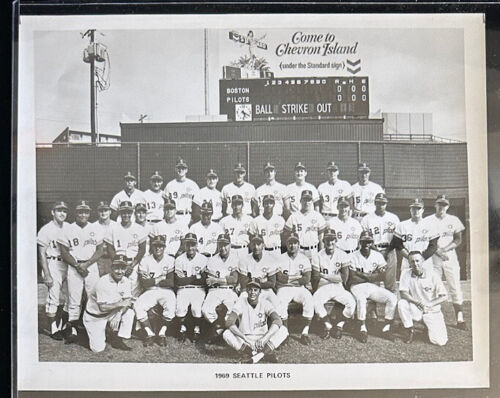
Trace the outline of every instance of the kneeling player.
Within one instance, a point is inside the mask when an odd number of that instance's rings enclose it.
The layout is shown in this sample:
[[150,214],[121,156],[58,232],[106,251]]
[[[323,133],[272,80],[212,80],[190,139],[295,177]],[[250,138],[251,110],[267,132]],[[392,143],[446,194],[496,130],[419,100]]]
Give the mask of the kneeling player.
[[297,234],[293,233],[287,238],[287,252],[282,255],[279,260],[279,271],[277,275],[277,285],[278,289],[277,296],[281,306],[280,314],[283,314],[283,322],[287,327],[288,317],[288,304],[293,301],[302,305],[303,309],[302,314],[305,324],[301,334],[301,343],[305,345],[310,345],[309,329],[314,313],[313,298],[311,293],[305,286],[310,283],[311,275],[311,263],[304,253],[299,252],[299,238]]
[[447,341],[447,332],[440,304],[446,301],[447,297],[446,291],[442,282],[438,274],[434,271],[423,266],[424,260],[420,251],[411,251],[408,258],[411,269],[404,270],[401,276],[399,287],[401,298],[398,304],[398,311],[401,319],[406,330],[405,343],[412,343],[414,335],[413,322],[423,320],[428,330],[428,336],[431,343],[441,346],[445,345]]
[[141,260],[138,269],[139,280],[144,290],[135,303],[134,308],[137,318],[147,335],[143,345],[148,346],[152,344],[155,337],[147,312],[149,310],[159,303],[163,309],[163,321],[160,329],[158,333],[158,343],[161,347],[166,345],[166,338],[165,334],[169,323],[175,317],[176,299],[174,291],[174,259],[170,256],[164,254],[166,242],[165,236],[159,236],[151,237],[151,244],[152,254],[145,257]]
[[[337,249],[335,243],[337,239],[334,231],[330,229],[326,229],[323,239],[324,245],[324,249],[319,252],[317,256],[313,257],[312,264],[312,284],[314,293],[313,298],[315,311],[324,325],[324,327],[321,337],[326,340],[331,336],[340,340],[345,322],[353,318],[356,305],[355,300],[351,293],[346,290],[343,285],[348,280],[350,259],[344,251]],[[327,316],[327,311],[325,307],[326,302],[333,299],[344,306],[342,317],[337,323],[335,329]]]
[[104,350],[106,346],[106,327],[108,323],[114,333],[110,337],[110,344],[115,348],[127,351],[132,350],[121,339],[130,339],[134,318],[134,312],[132,309],[132,302],[131,282],[125,275],[127,264],[127,258],[122,255],[118,255],[113,260],[110,274],[107,274],[100,278],[88,300],[85,312],[83,318],[83,322],[88,334],[90,349],[94,352],[100,352]]
[[[243,355],[249,355],[248,363],[258,363],[265,355],[268,362],[277,362],[274,350],[279,347],[288,335],[288,330],[283,324],[275,309],[269,301],[260,299],[261,285],[257,282],[252,280],[246,284],[246,290],[247,294],[241,297],[236,303],[227,319],[226,325],[228,329],[223,333],[223,337],[227,344]],[[271,326],[268,328],[268,317],[271,321]]]

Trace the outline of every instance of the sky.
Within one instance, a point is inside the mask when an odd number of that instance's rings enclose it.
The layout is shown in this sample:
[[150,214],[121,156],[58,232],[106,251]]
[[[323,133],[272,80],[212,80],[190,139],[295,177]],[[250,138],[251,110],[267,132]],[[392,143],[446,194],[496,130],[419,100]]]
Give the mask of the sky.
[[[443,137],[465,140],[465,100],[463,30],[453,29],[313,28],[254,29],[254,35],[267,44],[267,50],[255,49],[257,57],[265,57],[276,77],[339,76],[350,75],[347,71],[330,68],[316,69],[281,69],[280,64],[303,62],[342,62],[348,58],[361,60],[361,70],[356,76],[369,76],[370,110],[373,115],[383,112],[432,113],[434,134]],[[97,121],[99,133],[120,134],[120,122],[137,122],[141,114],[148,114],[146,122],[184,122],[189,115],[203,115],[205,111],[204,80],[204,31],[200,29],[171,29],[97,30],[96,41],[106,45],[110,58],[110,88],[97,94]],[[90,131],[90,68],[82,59],[83,50],[88,44],[88,38],[81,39],[82,30],[34,31],[34,65],[35,125],[37,142],[50,142],[67,127],[73,130]],[[209,29],[207,33],[209,113],[217,115],[219,110],[218,81],[222,76],[222,67],[248,52],[248,48],[229,39],[229,29]],[[335,41],[342,45],[356,45],[356,54],[348,55],[342,54],[327,56],[277,55],[276,48],[282,43],[293,45],[298,36],[304,39],[323,34],[323,39],[329,33],[335,35]],[[240,27],[234,30],[245,35],[250,28]],[[316,45],[311,43],[300,43],[296,45]]]

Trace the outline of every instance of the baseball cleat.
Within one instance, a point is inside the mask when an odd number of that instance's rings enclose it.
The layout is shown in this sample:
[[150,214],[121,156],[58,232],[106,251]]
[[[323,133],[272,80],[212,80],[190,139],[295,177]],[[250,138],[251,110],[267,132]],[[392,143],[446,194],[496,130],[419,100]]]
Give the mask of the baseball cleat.
[[197,332],[194,332],[193,335],[193,342],[198,342],[201,338],[201,333]]
[[158,336],[157,341],[158,345],[162,347],[168,346],[167,345],[167,341],[166,336]]
[[186,331],[179,331],[178,336],[178,340],[181,342],[185,342],[187,337],[186,335]]
[[394,337],[390,329],[386,331],[383,331],[382,333],[382,337],[386,340],[393,342],[394,341]]
[[307,345],[311,345],[311,340],[308,334],[302,334],[301,337],[300,342],[304,345],[309,346]]
[[366,343],[368,339],[368,335],[366,331],[360,331],[359,336],[359,341],[363,343]]
[[406,336],[403,341],[407,344],[411,344],[413,342],[414,336],[415,333],[413,328],[412,327],[407,329]]
[[322,331],[320,335],[321,339],[325,340],[328,339],[329,339],[330,335],[330,329],[329,329],[325,327]]
[[153,345],[155,336],[148,336],[144,339],[143,344],[143,346],[146,347],[151,346]]
[[272,353],[265,355],[264,359],[268,362],[271,363],[277,363],[279,362],[275,353],[273,351]]
[[114,337],[110,342],[111,346],[116,349],[126,351],[131,351],[132,349],[132,348],[126,345],[120,337]]
[[71,344],[76,343],[78,338],[77,334],[70,333],[72,334],[67,335],[65,339],[65,344]]
[[50,336],[52,339],[60,341],[63,340],[63,335],[61,331],[58,331],[52,334],[50,334]]
[[336,325],[336,327],[332,329],[330,333],[331,333],[332,337],[336,339],[341,339],[343,330],[344,329]]
[[464,322],[457,322],[457,328],[464,331],[468,331],[468,328],[466,323]]

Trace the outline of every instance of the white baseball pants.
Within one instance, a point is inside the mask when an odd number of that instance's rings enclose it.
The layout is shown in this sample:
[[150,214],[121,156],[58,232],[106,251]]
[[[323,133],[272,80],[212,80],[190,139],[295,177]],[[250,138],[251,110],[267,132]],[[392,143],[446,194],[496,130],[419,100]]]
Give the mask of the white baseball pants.
[[53,280],[53,284],[48,290],[48,295],[46,303],[46,313],[51,314],[55,314],[59,305],[64,303],[63,296],[64,292],[63,285],[67,278],[68,270],[68,266],[63,262],[56,259],[47,259],[49,271]]
[[455,250],[453,250],[446,253],[449,259],[447,260],[443,260],[434,254],[432,257],[432,261],[434,269],[440,277],[444,274],[447,284],[448,289],[451,299],[452,303],[461,305],[463,302],[463,295],[460,283],[460,267],[457,256]]
[[393,320],[397,304],[397,296],[388,290],[373,283],[366,283],[357,284],[351,287],[351,291],[356,301],[358,320],[362,321],[366,320],[367,308],[367,300],[371,300],[377,303],[385,303],[385,319]]
[[442,311],[423,313],[415,304],[411,303],[401,298],[398,303],[398,312],[405,328],[409,328],[413,326],[413,321],[418,321],[422,320],[427,327],[428,331],[428,336],[431,343],[441,346],[445,345],[448,339],[447,335],[447,331]]
[[304,286],[296,287],[291,287],[285,286],[278,289],[277,297],[280,303],[281,307],[278,312],[284,315],[283,319],[288,319],[288,307],[289,303],[293,301],[302,305],[303,308],[302,315],[304,318],[311,319],[314,315],[314,308],[313,297],[309,290],[307,290]]
[[216,307],[221,304],[223,304],[228,308],[227,314],[231,313],[231,311],[238,298],[236,294],[233,289],[225,288],[213,288],[209,290],[209,291],[202,306],[202,313],[204,317],[209,321],[207,322],[213,323],[217,320],[218,316],[216,311]]
[[141,295],[142,291],[142,286],[141,286],[138,274],[138,269],[139,265],[137,263],[133,268],[132,272],[128,277],[128,278],[131,282],[131,286],[132,296],[137,298]]
[[137,319],[141,321],[147,318],[147,311],[154,307],[157,304],[161,305],[163,309],[163,317],[168,321],[172,320],[175,316],[176,304],[176,296],[172,289],[164,288],[155,288],[153,289],[147,290],[138,297],[134,304],[134,309]]
[[343,315],[347,318],[352,318],[354,314],[356,306],[356,302],[352,294],[345,289],[341,283],[329,283],[329,284],[319,287],[317,291],[313,294],[314,309],[317,315],[321,318],[327,316],[327,311],[325,307],[325,303],[332,299],[341,304],[344,305]]
[[191,304],[191,312],[194,318],[202,318],[202,305],[205,298],[205,291],[203,287],[189,287],[185,288],[179,288],[177,292],[177,296],[175,316],[182,317],[186,316],[189,307]]
[[80,275],[74,267],[68,266],[67,282],[68,286],[68,305],[69,321],[75,321],[79,319],[81,311],[81,304],[83,291],[84,287],[88,297],[99,280],[99,272],[97,264],[96,262],[88,267],[88,274],[85,278]]
[[[282,326],[273,334],[267,344],[274,350],[280,346],[285,340],[288,336],[288,329],[284,326]],[[228,329],[226,329],[223,334],[224,339],[228,345],[237,351],[241,350],[245,340],[234,334]],[[259,334],[260,335],[245,335],[249,340],[253,341],[257,341],[264,336]]]

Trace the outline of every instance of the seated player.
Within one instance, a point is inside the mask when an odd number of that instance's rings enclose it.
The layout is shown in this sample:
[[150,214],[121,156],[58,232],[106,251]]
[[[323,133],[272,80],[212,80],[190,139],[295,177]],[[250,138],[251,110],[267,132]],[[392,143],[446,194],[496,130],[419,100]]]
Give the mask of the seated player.
[[[355,310],[356,304],[355,300],[351,293],[344,288],[344,285],[348,279],[350,262],[349,257],[346,253],[336,247],[336,235],[332,229],[325,230],[323,239],[324,247],[312,261],[312,280],[314,308],[316,313],[324,324],[324,328],[321,337],[326,340],[331,336],[337,339],[341,338],[345,323],[353,318]],[[334,329],[330,322],[325,305],[329,300],[333,300],[345,306],[341,317],[338,321]]]
[[[243,355],[248,356],[247,363],[256,363],[265,357],[270,362],[277,362],[274,350],[279,347],[288,336],[288,330],[283,324],[276,310],[268,300],[263,300],[260,298],[261,286],[257,281],[251,280],[246,285],[246,290],[247,294],[239,298],[228,317],[226,324],[227,330],[223,333],[223,337],[227,344]],[[268,317],[272,324],[268,327]]]
[[433,344],[441,346],[445,345],[448,339],[446,327],[440,304],[447,300],[447,296],[445,288],[438,274],[431,269],[424,267],[424,259],[420,251],[413,251],[409,253],[408,259],[411,268],[403,271],[400,280],[399,290],[401,298],[398,303],[398,311],[401,319],[406,330],[405,343],[412,343],[414,336],[413,322],[422,320],[427,328],[429,341]]
[[311,292],[305,287],[310,283],[311,275],[311,264],[307,256],[299,251],[299,236],[293,232],[287,239],[287,252],[283,254],[279,260],[279,271],[277,274],[277,296],[281,306],[280,314],[283,314],[283,324],[288,327],[288,304],[293,301],[302,305],[302,316],[304,320],[304,326],[301,335],[301,343],[305,345],[310,345],[309,329],[314,313],[313,298]]
[[[164,235],[151,238],[151,246],[152,254],[145,256],[141,261],[138,268],[138,274],[140,283],[144,291],[135,302],[134,307],[137,318],[146,334],[144,345],[151,346],[156,336],[159,346],[166,346],[166,335],[167,327],[175,316],[176,298],[174,291],[174,259],[164,253],[166,244]],[[148,315],[148,311],[159,303],[163,309],[163,314],[162,324],[157,336],[154,334]]]
[[90,349],[94,352],[102,352],[106,347],[106,327],[108,323],[112,331],[109,341],[112,347],[122,350],[128,351],[132,350],[121,339],[130,339],[135,314],[132,309],[133,301],[130,281],[125,275],[127,264],[127,257],[123,255],[117,255],[113,260],[110,273],[105,275],[99,279],[93,291],[89,296],[85,312],[83,316],[83,322],[89,338],[89,343]]

